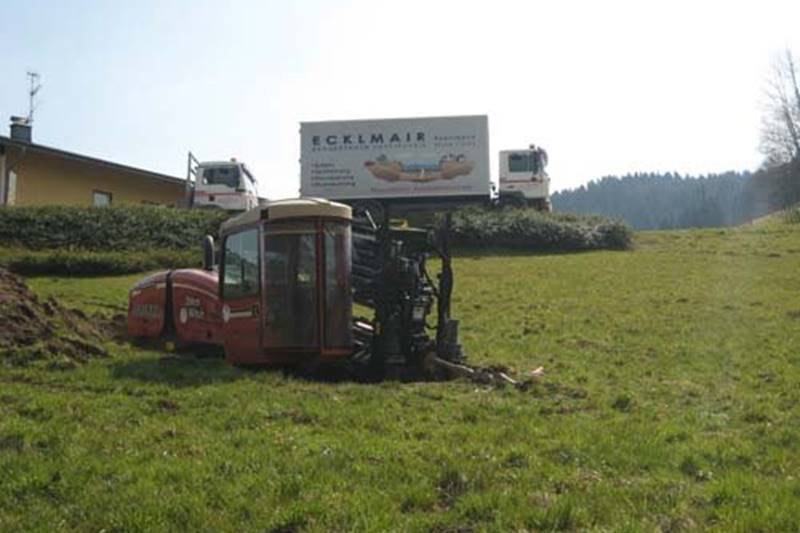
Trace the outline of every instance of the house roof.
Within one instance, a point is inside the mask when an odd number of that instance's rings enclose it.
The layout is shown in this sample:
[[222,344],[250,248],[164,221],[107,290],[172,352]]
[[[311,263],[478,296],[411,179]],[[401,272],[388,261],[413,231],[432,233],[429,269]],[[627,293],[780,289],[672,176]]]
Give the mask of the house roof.
[[150,178],[181,185],[185,185],[184,179],[143,169],[104,160],[88,156],[54,148],[35,143],[31,143],[14,139],[4,136],[0,136],[0,146],[10,146],[17,147],[24,150],[82,162],[137,174]]

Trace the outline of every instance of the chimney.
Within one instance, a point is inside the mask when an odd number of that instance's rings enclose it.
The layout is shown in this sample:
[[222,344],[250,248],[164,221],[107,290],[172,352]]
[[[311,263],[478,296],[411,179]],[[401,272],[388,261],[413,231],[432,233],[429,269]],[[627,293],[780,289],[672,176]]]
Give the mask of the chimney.
[[32,125],[30,120],[24,117],[13,116],[11,117],[10,132],[10,139],[30,143],[32,142]]

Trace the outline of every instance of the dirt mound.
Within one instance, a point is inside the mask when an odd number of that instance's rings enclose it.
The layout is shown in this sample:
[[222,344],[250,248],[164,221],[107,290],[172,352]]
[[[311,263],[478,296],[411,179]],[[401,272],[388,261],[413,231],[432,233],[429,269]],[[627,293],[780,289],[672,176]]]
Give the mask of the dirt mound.
[[22,279],[0,268],[0,341],[0,363],[23,366],[36,361],[48,361],[57,367],[69,367],[96,357],[107,357],[108,353],[102,343],[109,336],[108,325],[77,310],[64,308],[52,298],[41,299],[29,289]]

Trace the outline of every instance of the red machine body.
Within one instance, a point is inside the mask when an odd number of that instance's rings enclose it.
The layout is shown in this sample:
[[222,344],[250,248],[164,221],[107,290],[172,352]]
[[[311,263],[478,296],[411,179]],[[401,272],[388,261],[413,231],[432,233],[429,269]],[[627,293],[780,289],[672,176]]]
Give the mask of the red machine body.
[[223,346],[222,327],[223,325],[217,273],[196,269],[184,269],[156,273],[138,282],[130,292],[127,329],[130,336],[135,338],[158,337],[168,333],[174,334],[183,343],[201,343]]
[[170,272],[160,272],[142,279],[133,286],[129,293],[129,302],[127,322],[127,329],[128,335],[135,338],[148,337],[159,337],[164,330],[166,323],[167,295],[167,279]]
[[223,345],[222,320],[222,308],[219,295],[218,273],[192,269],[172,271],[170,278],[172,292],[171,304],[175,330],[178,337],[185,342],[205,343],[219,345]]
[[234,364],[291,364],[312,361],[335,361],[349,356],[353,350],[351,325],[352,299],[350,288],[350,207],[324,200],[301,199],[274,203],[248,211],[223,224],[221,232],[221,261],[218,267],[202,269],[182,269],[155,273],[136,283],[130,292],[127,329],[130,336],[136,338],[174,338],[182,344],[200,344],[223,346],[228,361]]

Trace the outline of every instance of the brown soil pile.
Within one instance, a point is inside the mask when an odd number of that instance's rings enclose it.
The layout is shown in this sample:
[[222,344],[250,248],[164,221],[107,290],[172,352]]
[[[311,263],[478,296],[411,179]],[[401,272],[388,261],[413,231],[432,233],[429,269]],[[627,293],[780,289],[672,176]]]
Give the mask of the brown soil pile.
[[108,353],[102,344],[109,334],[108,325],[77,310],[64,308],[52,298],[42,300],[28,288],[22,279],[0,268],[0,364],[26,365],[35,361],[49,361],[55,366],[69,367],[80,362],[85,362],[94,357],[107,357]]

